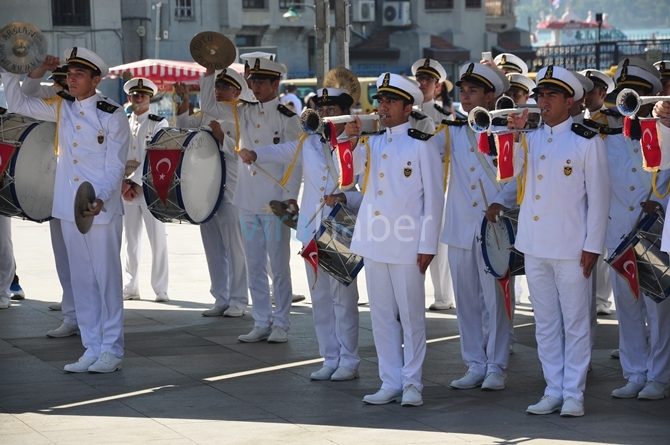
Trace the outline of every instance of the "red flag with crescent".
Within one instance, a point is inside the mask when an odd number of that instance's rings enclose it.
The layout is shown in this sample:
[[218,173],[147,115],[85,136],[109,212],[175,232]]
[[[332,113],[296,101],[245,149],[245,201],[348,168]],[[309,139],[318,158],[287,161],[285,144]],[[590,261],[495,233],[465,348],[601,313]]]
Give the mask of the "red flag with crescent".
[[512,299],[511,292],[511,286],[510,273],[509,268],[506,273],[502,278],[498,278],[497,281],[498,285],[500,286],[503,293],[505,306],[509,321],[512,322],[513,320],[513,316],[511,303]]
[[335,149],[340,170],[340,178],[339,185],[340,189],[346,189],[351,188],[354,184],[355,178],[354,174],[352,146],[351,141],[345,141],[338,144],[335,126],[332,122],[328,122],[330,129],[330,144],[333,149]]
[[318,247],[315,239],[313,238],[302,250],[300,254],[305,260],[310,265],[311,265],[314,271],[315,279],[315,284],[318,276],[317,272],[318,270]]
[[496,136],[495,138],[498,154],[498,181],[507,181],[514,177],[515,173],[514,168],[514,135],[511,133],[507,133]]
[[651,120],[640,120],[640,123],[642,135],[640,141],[644,161],[643,166],[646,170],[657,170],[661,163],[662,154],[660,146],[657,125],[657,121]]
[[181,158],[182,151],[178,149],[171,149],[153,148],[147,151],[154,187],[159,197],[164,204],[167,205],[167,197],[171,183],[176,171]]
[[7,168],[16,148],[13,144],[0,143],[0,177],[2,176]]
[[618,259],[611,263],[611,267],[626,281],[636,301],[639,299],[640,290],[639,289],[639,282],[636,258],[633,246],[630,246]]

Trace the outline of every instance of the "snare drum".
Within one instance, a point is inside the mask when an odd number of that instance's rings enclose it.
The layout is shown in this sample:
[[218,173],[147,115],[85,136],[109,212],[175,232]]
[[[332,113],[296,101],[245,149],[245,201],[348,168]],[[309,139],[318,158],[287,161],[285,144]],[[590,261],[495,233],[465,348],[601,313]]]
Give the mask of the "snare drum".
[[[207,222],[217,210],[224,194],[226,169],[223,153],[219,149],[219,144],[211,131],[204,129],[197,130],[193,129],[163,128],[155,134],[147,149],[142,180],[144,195],[148,208],[156,219],[165,222],[189,222],[195,224]],[[154,185],[149,156],[150,150],[168,149],[181,150],[181,157],[170,185],[166,205],[159,197]]]
[[352,283],[363,266],[363,258],[351,252],[350,247],[356,221],[356,215],[352,213],[345,207],[338,203],[333,208],[331,212],[322,222],[315,236],[318,249],[318,264],[324,271],[346,286]]
[[[481,245],[483,257],[486,267],[486,272],[491,274],[496,278],[500,278],[504,277],[507,271],[510,270],[510,276],[525,275],[524,264],[524,257],[522,253],[514,249],[515,235],[517,230],[518,222],[519,209],[513,209],[505,212],[503,216],[495,223],[491,223],[484,217],[481,227]],[[497,236],[497,241],[494,235],[494,229]]]
[[661,236],[663,231],[664,219],[662,215],[656,213],[646,216],[640,221],[636,228],[617,248],[607,261],[610,265],[618,259],[626,250],[632,246],[637,260],[638,280],[640,290],[657,303],[663,301],[670,293],[670,262],[668,253],[661,251]]
[[15,114],[0,115],[0,143],[11,145],[16,147],[1,179],[0,186],[0,214],[7,216],[14,216],[37,222],[42,222],[51,219],[54,194],[55,176],[57,161],[54,148],[56,125],[52,122],[45,122]]

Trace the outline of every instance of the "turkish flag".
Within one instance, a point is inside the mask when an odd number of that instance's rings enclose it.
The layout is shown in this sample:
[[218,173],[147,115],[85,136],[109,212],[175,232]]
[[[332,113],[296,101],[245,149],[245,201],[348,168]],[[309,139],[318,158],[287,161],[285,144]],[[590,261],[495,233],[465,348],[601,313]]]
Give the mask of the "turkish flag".
[[338,144],[335,126],[332,122],[328,122],[330,129],[329,133],[330,145],[336,152],[338,162],[340,170],[340,178],[339,185],[340,189],[347,189],[354,186],[354,175],[352,145],[350,140],[339,143]]
[[300,254],[312,267],[314,271],[315,278],[314,285],[318,277],[317,270],[318,272],[318,247],[314,238],[301,250]]
[[510,273],[509,268],[506,273],[502,278],[498,278],[497,281],[503,292],[505,306],[507,313],[509,321],[512,322],[513,320],[513,316],[511,304],[511,298]]
[[3,175],[15,151],[16,147],[12,144],[0,143],[0,177]]
[[498,181],[506,181],[514,177],[515,173],[514,168],[514,135],[511,133],[507,133],[496,136],[495,138],[498,154]]
[[661,159],[662,155],[659,142],[659,138],[657,125],[657,121],[651,120],[641,120],[640,123],[642,135],[640,141],[644,161],[642,166],[647,170],[657,170],[661,163]]
[[636,301],[639,299],[640,290],[639,289],[639,282],[636,258],[633,246],[630,246],[619,258],[610,264],[613,269],[626,281]]
[[147,154],[149,161],[150,171],[152,176],[154,187],[159,197],[164,204],[167,205],[167,197],[172,181],[181,159],[182,149],[177,149],[152,148],[147,150]]

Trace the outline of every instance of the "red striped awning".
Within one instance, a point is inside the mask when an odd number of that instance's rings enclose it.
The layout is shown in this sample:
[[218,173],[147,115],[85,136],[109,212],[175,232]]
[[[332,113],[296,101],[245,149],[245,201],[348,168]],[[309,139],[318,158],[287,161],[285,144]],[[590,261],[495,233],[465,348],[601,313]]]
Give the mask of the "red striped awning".
[[[150,79],[161,89],[171,87],[174,82],[197,83],[200,76],[205,73],[206,69],[200,65],[194,62],[177,61],[157,59],[146,59],[144,60],[116,66],[109,69],[109,77],[121,77],[123,73],[127,71],[131,73],[133,77],[142,77]],[[229,67],[243,75],[244,71],[244,65],[238,63],[234,63]]]

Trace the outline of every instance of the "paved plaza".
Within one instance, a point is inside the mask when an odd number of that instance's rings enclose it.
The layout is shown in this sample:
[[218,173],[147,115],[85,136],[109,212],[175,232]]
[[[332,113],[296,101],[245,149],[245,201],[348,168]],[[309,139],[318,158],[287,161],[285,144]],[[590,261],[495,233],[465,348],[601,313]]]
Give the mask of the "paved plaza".
[[[428,348],[423,373],[423,407],[402,407],[396,403],[380,406],[363,405],[361,398],[380,387],[363,273],[359,278],[361,379],[345,382],[312,382],[308,375],[321,366],[314,332],[309,294],[298,243],[293,242],[291,263],[294,292],[309,296],[292,308],[289,341],[283,344],[242,344],[235,339],[253,328],[251,314],[240,318],[202,317],[201,312],[213,304],[199,229],[190,225],[167,225],[170,268],[169,304],[155,303],[149,282],[150,256],[148,241],[144,238],[140,277],[142,300],[125,302],[125,329],[126,351],[122,371],[109,374],[66,374],[63,365],[76,361],[83,352],[79,336],[57,339],[46,338],[45,331],[59,327],[61,314],[47,309],[49,304],[60,301],[60,289],[53,261],[48,226],[14,219],[12,226],[17,269],[27,298],[0,312],[0,444],[350,444],[542,444],[547,443],[670,444],[670,399],[659,401],[619,400],[610,397],[611,390],[624,385],[619,362],[608,355],[618,346],[616,314],[600,317],[585,401],[586,417],[562,418],[557,414],[541,416],[526,415],[525,408],[540,399],[544,386],[534,336],[534,317],[526,294],[514,318],[518,340],[511,357],[505,391],[452,390],[447,385],[466,371],[461,359],[455,310],[426,313]],[[432,286],[427,278],[426,308],[432,300]]]

